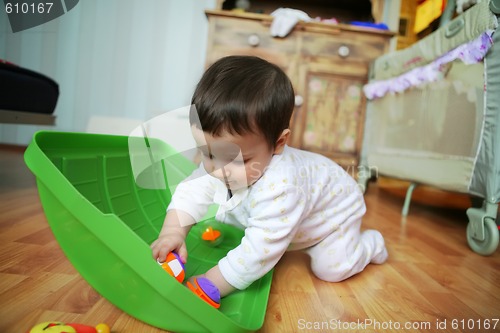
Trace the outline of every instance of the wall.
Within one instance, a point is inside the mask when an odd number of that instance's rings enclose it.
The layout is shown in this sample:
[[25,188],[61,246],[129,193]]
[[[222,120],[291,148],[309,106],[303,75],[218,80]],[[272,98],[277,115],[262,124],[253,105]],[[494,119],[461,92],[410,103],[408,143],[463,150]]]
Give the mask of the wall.
[[45,129],[65,131],[99,131],[104,128],[109,132],[125,133],[134,123],[144,121],[163,113],[189,104],[194,87],[204,68],[207,27],[204,9],[214,9],[216,0],[197,0],[193,1],[173,0],[81,0],[76,7],[61,17],[37,27],[13,34],[4,11],[0,12],[0,58],[47,75],[57,81],[60,87],[60,95],[55,114],[57,118],[55,126],[41,126],[0,124],[0,143],[26,145],[37,130]]

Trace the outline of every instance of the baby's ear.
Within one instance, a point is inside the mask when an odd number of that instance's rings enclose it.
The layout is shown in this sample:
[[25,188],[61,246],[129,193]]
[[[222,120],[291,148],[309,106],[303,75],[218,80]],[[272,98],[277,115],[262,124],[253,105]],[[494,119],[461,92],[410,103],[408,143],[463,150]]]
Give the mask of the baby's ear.
[[282,153],[287,142],[291,132],[290,129],[286,129],[285,128],[276,142],[276,143],[274,151],[274,154],[280,154]]

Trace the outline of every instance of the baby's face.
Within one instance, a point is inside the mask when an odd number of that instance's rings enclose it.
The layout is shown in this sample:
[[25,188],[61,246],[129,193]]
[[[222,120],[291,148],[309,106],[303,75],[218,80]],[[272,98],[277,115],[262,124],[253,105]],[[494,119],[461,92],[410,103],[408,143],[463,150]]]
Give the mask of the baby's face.
[[236,135],[225,133],[221,136],[214,137],[210,134],[199,129],[195,126],[192,126],[193,136],[201,153],[204,166],[207,172],[213,176],[224,182],[229,189],[234,190],[247,187],[256,182],[263,174],[266,168],[270,164],[273,154],[273,150],[269,147],[265,138],[261,135],[250,133],[243,135]]

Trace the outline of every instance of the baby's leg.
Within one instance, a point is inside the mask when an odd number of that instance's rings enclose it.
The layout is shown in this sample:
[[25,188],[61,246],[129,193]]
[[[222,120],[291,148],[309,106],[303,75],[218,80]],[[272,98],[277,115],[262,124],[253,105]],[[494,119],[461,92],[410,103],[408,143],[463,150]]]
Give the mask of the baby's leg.
[[347,226],[343,226],[316,245],[310,248],[306,252],[311,256],[311,266],[312,270],[317,277],[323,280],[331,282],[337,282],[348,278],[360,272],[370,263],[380,264],[386,261],[388,256],[382,235],[377,231],[373,230],[359,231],[361,221],[359,220]]

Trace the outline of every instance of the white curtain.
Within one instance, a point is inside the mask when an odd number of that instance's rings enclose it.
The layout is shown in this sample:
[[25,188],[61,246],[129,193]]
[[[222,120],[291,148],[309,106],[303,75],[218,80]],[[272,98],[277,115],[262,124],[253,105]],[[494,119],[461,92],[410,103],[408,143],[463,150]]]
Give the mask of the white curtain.
[[73,9],[57,19],[34,28],[16,33],[12,32],[5,13],[0,13],[0,58],[46,75],[59,82],[60,94],[55,113],[57,117],[56,126],[41,126],[0,124],[0,143],[27,145],[37,130],[45,129],[65,131],[85,131],[91,118],[98,116],[103,118],[145,121],[164,112],[188,105],[195,86],[204,69],[207,33],[207,20],[203,10],[215,8],[216,0],[195,0],[191,1],[177,0],[82,0]]

